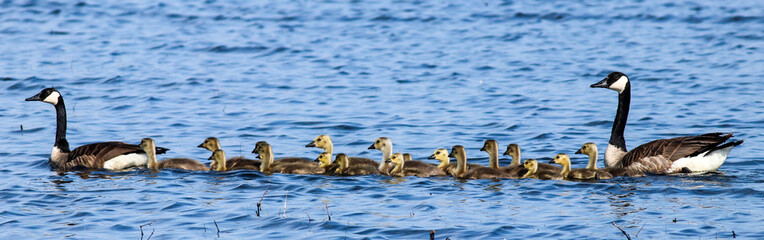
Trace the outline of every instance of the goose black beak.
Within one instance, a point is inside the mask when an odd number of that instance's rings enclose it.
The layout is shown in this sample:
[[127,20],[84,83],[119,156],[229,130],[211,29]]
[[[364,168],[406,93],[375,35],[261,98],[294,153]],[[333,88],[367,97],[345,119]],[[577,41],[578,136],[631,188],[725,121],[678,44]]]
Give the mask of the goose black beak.
[[366,149],[375,149],[374,143],[372,143],[371,146],[370,146]]
[[590,88],[608,88],[607,79],[607,78],[604,79],[594,84],[590,85]]
[[44,99],[40,98],[40,93],[36,94],[36,95],[25,99],[25,101],[41,101]]
[[432,155],[427,158],[429,159],[436,159],[436,158],[435,154],[432,154]]
[[576,151],[575,154],[582,154],[582,153],[581,149],[580,149]]
[[310,143],[305,146],[306,147],[315,147],[316,145],[315,146],[315,141],[311,141]]

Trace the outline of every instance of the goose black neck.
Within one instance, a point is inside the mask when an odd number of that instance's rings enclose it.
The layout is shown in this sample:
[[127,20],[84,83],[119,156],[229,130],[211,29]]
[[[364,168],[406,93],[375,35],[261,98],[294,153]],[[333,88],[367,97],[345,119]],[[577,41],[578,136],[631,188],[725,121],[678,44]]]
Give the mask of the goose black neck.
[[[56,134],[56,144],[58,144],[59,140],[66,140],[67,119],[65,106],[64,102],[63,97],[59,96],[58,102],[54,106],[56,110],[57,125]],[[67,143],[66,149],[60,149],[62,150],[69,151]],[[60,148],[63,146],[57,146]]]
[[630,83],[627,82],[623,91],[619,95],[618,107],[611,133],[611,137],[608,143],[619,148],[620,148],[626,152],[626,148],[624,136],[624,132],[627,121],[630,104]]

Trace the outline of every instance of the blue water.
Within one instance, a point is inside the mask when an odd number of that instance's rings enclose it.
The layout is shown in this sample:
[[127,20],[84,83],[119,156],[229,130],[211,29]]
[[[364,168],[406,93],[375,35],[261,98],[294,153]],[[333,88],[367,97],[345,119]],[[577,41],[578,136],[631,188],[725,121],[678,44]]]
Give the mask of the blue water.
[[[0,124],[0,180],[0,239],[139,239],[153,234],[151,239],[243,239],[247,238],[374,239],[427,239],[432,229],[437,239],[514,239],[537,238],[566,239],[626,239],[613,222],[636,239],[692,239],[729,238],[764,239],[764,166],[761,162],[764,117],[764,5],[759,1],[584,1],[440,1],[169,1],[159,3],[139,1],[6,1],[0,4]],[[380,151],[365,150],[377,136],[391,137],[396,151],[412,153],[416,160],[425,160],[437,148],[465,144],[470,162],[487,164],[487,154],[478,150],[486,138],[521,145],[524,157],[548,159],[561,151],[573,155],[574,166],[585,167],[585,157],[571,154],[587,141],[605,148],[618,99],[613,91],[588,88],[611,71],[623,71],[632,78],[632,105],[626,135],[628,148],[654,139],[711,132],[732,132],[746,143],[734,149],[718,174],[623,178],[594,182],[542,181],[538,180],[462,181],[445,178],[338,177],[283,175],[266,176],[255,172],[210,173],[129,171],[56,174],[46,165],[55,133],[55,113],[49,104],[22,101],[46,87],[56,87],[64,94],[69,114],[68,138],[71,146],[113,140],[137,143],[145,136],[172,150],[161,157],[191,157],[206,161],[210,153],[195,147],[209,136],[219,137],[229,156],[248,156],[256,141],[269,141],[277,156],[315,157],[320,150],[302,147],[319,134],[331,134],[337,153],[380,159]],[[257,204],[262,197],[262,213],[256,216]]]

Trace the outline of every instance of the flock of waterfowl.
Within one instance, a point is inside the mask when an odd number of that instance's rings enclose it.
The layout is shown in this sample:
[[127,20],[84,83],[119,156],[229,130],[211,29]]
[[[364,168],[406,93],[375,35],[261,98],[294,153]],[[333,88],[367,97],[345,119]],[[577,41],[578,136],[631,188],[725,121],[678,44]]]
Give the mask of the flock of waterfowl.
[[[321,135],[305,146],[324,149],[315,160],[306,158],[285,158],[275,159],[271,145],[264,141],[257,142],[253,150],[259,161],[240,157],[227,158],[218,139],[211,136],[198,146],[212,152],[210,166],[189,158],[173,158],[157,161],[156,155],[165,153],[168,149],[156,146],[153,139],[145,138],[137,145],[120,142],[103,142],[84,145],[71,150],[66,139],[66,111],[62,95],[55,88],[47,88],[25,101],[40,101],[52,104],[56,108],[57,118],[56,138],[50,157],[51,167],[58,170],[96,169],[117,170],[138,167],[153,169],[181,169],[193,171],[216,171],[249,170],[267,173],[345,175],[367,175],[371,174],[426,177],[435,176],[451,176],[464,179],[513,179],[526,178],[549,179],[607,179],[619,176],[639,177],[646,173],[663,174],[682,172],[700,172],[715,171],[722,165],[731,149],[741,144],[743,140],[727,142],[733,134],[709,133],[700,135],[654,140],[627,151],[623,135],[628,115],[631,87],[629,79],[624,73],[612,72],[607,77],[590,86],[594,88],[605,88],[617,91],[619,95],[618,108],[605,155],[604,168],[597,168],[598,149],[595,143],[586,143],[575,153],[589,155],[589,161],[586,168],[571,168],[570,156],[560,152],[548,163],[542,163],[534,159],[527,159],[521,165],[521,152],[518,144],[509,144],[503,154],[512,157],[511,165],[499,167],[499,146],[496,140],[486,140],[481,150],[489,154],[489,166],[467,163],[467,155],[464,147],[460,145],[453,146],[450,151],[444,148],[437,149],[429,158],[439,160],[439,165],[412,160],[409,154],[394,153],[392,140],[385,137],[377,138],[369,148],[382,151],[382,158],[378,161],[366,158],[352,157],[340,152],[334,156],[332,140],[328,135]],[[451,163],[451,158],[455,158],[457,163]]]

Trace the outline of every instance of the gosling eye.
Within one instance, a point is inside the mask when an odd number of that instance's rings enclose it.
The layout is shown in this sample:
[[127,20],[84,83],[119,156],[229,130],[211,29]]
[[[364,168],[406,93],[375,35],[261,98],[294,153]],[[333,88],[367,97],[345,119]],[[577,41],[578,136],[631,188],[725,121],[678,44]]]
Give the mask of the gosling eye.
[[321,138],[317,139],[318,142],[319,140],[319,142],[323,140],[319,139]]
[[380,140],[376,140],[376,143],[380,143]]

